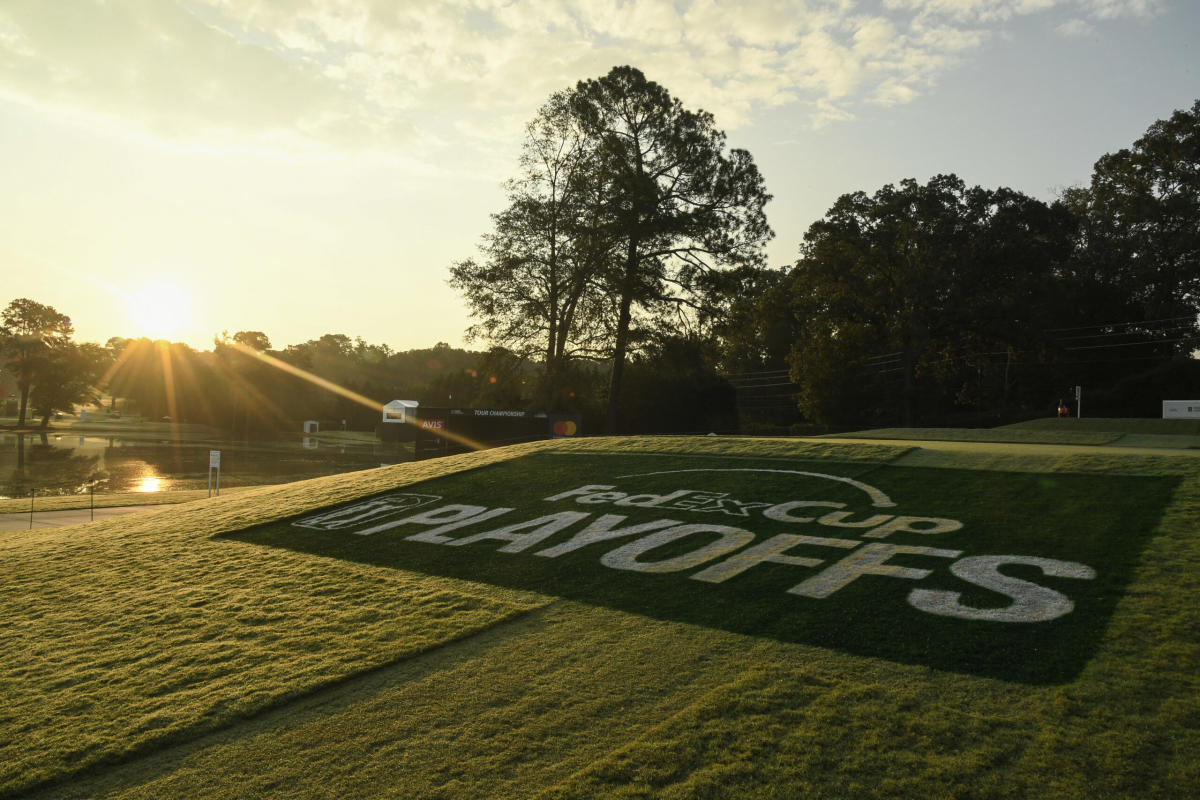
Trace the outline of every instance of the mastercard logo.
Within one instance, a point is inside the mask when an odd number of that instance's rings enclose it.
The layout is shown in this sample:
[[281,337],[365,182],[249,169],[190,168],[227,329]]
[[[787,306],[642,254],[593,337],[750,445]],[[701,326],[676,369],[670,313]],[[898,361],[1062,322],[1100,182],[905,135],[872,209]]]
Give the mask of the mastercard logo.
[[561,420],[553,423],[553,433],[557,436],[574,436],[577,432],[577,426],[575,422],[568,420]]

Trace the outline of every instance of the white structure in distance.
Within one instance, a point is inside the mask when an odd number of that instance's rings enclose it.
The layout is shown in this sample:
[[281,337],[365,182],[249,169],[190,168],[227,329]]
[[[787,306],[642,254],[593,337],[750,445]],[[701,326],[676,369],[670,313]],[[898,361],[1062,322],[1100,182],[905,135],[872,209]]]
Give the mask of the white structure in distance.
[[1163,419],[1200,419],[1200,400],[1163,400],[1163,410],[1162,415]]
[[414,413],[419,404],[417,401],[396,399],[383,406],[382,413],[382,423],[404,423],[408,421],[408,414]]

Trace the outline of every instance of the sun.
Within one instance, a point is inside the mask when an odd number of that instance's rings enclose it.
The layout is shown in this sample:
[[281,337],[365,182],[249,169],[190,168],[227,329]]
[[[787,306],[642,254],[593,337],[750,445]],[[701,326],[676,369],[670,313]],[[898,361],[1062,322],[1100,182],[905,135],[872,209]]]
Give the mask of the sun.
[[134,328],[134,336],[142,336],[156,340],[178,341],[184,339],[194,326],[194,306],[189,293],[178,284],[169,281],[153,280],[139,285],[127,294],[128,311]]

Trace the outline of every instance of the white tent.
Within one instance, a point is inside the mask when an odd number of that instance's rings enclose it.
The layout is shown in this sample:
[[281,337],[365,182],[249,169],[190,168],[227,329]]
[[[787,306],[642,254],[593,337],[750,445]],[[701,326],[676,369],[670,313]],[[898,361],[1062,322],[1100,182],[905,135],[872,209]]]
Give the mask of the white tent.
[[408,414],[415,411],[419,404],[417,401],[405,400],[396,399],[383,406],[382,421],[385,423],[406,423]]

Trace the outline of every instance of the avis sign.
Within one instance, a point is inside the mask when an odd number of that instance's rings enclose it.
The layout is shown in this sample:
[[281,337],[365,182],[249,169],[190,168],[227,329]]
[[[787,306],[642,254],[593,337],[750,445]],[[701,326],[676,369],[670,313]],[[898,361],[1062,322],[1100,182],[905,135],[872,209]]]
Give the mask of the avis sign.
[[[529,589],[646,614],[763,636],[1034,682],[1062,679],[1084,663],[1111,610],[1112,591],[1128,581],[1132,559],[1112,555],[1145,540],[1128,523],[1150,505],[1164,503],[1170,486],[1138,479],[1142,494],[1123,504],[1113,498],[1130,497],[1082,476],[1035,476],[969,471],[899,469],[845,465],[841,472],[816,463],[729,466],[729,461],[673,463],[652,457],[542,456],[427,483],[292,520],[259,535],[260,540],[405,568]],[[1079,525],[1079,511],[1095,517]]]

